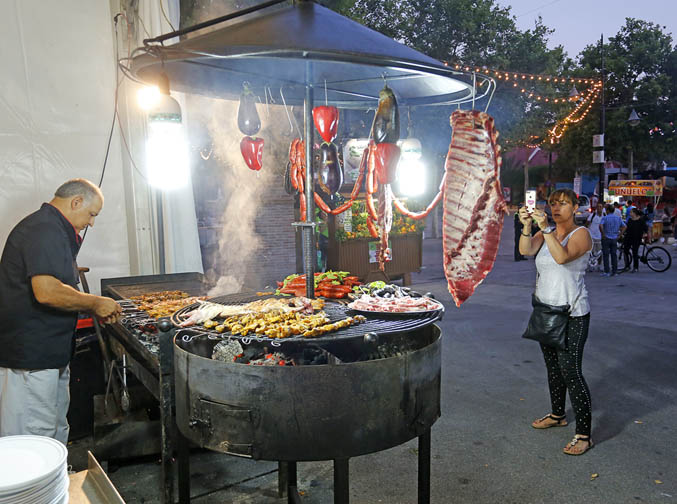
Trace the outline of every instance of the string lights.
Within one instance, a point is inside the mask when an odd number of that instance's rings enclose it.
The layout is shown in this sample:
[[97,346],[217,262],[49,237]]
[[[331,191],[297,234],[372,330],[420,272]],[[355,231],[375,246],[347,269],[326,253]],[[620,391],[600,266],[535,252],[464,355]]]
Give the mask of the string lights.
[[[602,81],[597,79],[556,76],[541,74],[533,74],[521,72],[510,72],[486,67],[463,65],[458,63],[452,65],[445,61],[444,65],[461,71],[482,73],[493,77],[498,81],[502,81],[511,84],[513,88],[517,88],[527,98],[537,102],[557,104],[571,102],[577,102],[576,107],[566,116],[555,124],[538,144],[532,141],[538,137],[532,135],[524,145],[529,148],[537,148],[547,141],[554,143],[560,140],[571,124],[579,123],[587,116],[600,93],[602,88]],[[563,84],[584,85],[591,86],[583,92],[566,97],[557,97],[538,94],[533,91],[531,86],[535,84]]]
[[500,80],[510,81],[509,80],[529,82],[535,82],[584,84],[594,85],[601,84],[601,80],[586,78],[567,77],[542,74],[534,74],[519,72],[511,72],[490,68],[483,66],[471,66],[459,64],[454,64],[444,61],[444,66],[453,66],[454,69],[472,72],[483,73],[495,77]]

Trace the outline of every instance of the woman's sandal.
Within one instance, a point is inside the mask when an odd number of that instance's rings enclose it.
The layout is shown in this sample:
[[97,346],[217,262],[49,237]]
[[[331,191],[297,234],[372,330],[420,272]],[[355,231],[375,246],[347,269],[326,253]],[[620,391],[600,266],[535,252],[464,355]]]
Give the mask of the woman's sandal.
[[[571,442],[567,444],[563,451],[565,454],[577,456],[582,455],[594,447],[594,443],[589,436],[575,435]],[[587,442],[587,446],[583,449],[578,443],[581,442]]]
[[[558,417],[551,414],[548,415],[536,420],[531,424],[533,428],[538,429],[545,429],[553,427],[564,427],[568,425],[567,421],[565,416]],[[547,420],[552,420],[551,423],[544,424]]]

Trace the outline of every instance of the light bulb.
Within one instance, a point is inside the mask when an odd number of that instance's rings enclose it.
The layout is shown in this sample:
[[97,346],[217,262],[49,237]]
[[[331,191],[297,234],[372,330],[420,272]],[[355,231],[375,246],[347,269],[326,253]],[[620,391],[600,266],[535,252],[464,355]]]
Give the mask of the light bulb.
[[146,146],[146,155],[148,179],[152,186],[165,190],[172,190],[185,186],[189,180],[189,174],[187,145],[183,126],[180,106],[171,96],[161,94],[158,103],[148,114],[148,136]]
[[161,98],[161,94],[157,86],[144,86],[138,90],[137,95],[137,101],[140,107],[144,110],[149,110],[153,108],[157,105]]

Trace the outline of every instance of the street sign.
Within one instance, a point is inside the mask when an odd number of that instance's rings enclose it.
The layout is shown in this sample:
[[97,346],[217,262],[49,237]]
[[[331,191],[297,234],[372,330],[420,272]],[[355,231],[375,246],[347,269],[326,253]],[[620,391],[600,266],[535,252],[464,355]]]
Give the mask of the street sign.
[[596,134],[598,135],[593,135],[593,147],[604,147],[604,134]]
[[604,155],[604,150],[600,150],[598,151],[593,151],[593,163],[603,163],[605,162]]
[[578,195],[580,195],[581,191],[581,178],[582,177],[578,176],[574,178],[573,184],[573,188],[574,192]]

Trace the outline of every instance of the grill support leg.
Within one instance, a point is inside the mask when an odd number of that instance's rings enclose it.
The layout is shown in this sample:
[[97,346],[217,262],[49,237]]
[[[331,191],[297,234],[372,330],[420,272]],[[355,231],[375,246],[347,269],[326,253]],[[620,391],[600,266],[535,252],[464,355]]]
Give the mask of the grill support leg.
[[418,470],[418,504],[430,504],[430,489],[431,467],[431,430],[427,429],[425,433],[419,437]]
[[286,472],[287,478],[287,500],[288,504],[300,504],[300,497],[298,493],[297,480],[297,462],[287,462],[283,464],[285,464],[287,468]]
[[190,462],[189,441],[177,429],[178,447],[178,482],[179,504],[189,504],[190,500]]
[[334,459],[334,504],[349,504],[349,458],[343,459]]
[[159,379],[160,389],[161,439],[161,468],[162,478],[161,483],[162,487],[161,504],[174,504],[174,465],[173,461],[175,432],[175,418],[173,412],[174,401],[173,378],[173,350],[172,333],[162,332],[160,336],[159,352],[160,362],[160,375]]
[[288,463],[280,461],[278,463],[278,497],[283,498],[287,497],[288,493],[288,485],[289,487],[288,478]]

